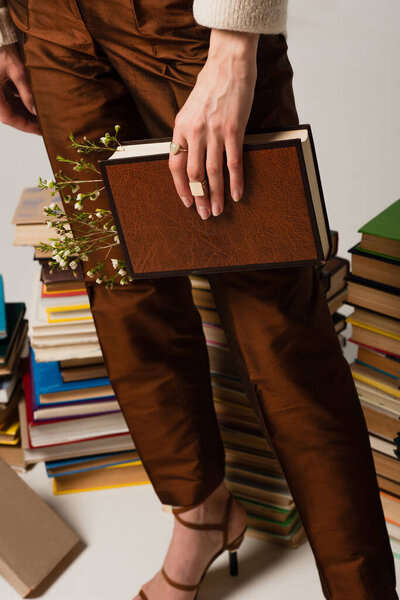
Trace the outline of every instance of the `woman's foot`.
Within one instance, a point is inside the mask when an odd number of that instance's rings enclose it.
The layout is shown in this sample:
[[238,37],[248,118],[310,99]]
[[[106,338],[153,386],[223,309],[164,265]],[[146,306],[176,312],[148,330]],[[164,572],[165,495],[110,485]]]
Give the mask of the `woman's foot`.
[[[176,582],[189,585],[198,583],[208,563],[222,545],[222,530],[196,530],[182,524],[174,517],[174,524],[173,535],[167,551],[163,566],[168,576]],[[223,481],[206,499],[202,504],[192,509],[185,511],[182,517],[185,521],[196,523],[222,523],[227,500],[229,492]],[[198,590],[190,591],[180,590],[170,585],[163,576],[160,569],[152,579],[142,585],[143,590],[150,600],[193,600]],[[234,498],[228,523],[228,543],[238,537],[246,525],[246,512],[244,507]],[[133,600],[142,600],[138,594]]]

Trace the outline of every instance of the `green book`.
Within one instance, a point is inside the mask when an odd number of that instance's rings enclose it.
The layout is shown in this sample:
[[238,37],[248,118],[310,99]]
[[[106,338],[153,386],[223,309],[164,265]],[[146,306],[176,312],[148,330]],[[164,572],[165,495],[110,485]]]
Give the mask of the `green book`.
[[373,218],[360,228],[358,232],[379,237],[395,240],[400,242],[400,198]]

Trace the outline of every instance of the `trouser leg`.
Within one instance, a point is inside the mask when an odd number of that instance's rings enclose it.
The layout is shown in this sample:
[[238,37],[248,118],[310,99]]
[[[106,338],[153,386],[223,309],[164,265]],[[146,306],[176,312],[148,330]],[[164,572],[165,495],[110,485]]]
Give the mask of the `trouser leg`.
[[[200,316],[192,301],[190,281],[187,277],[147,280],[110,290],[85,277],[94,321],[111,383],[140,456],[162,503],[188,505],[207,497],[224,478],[224,452],[212,400],[208,356]],[[168,107],[171,95],[169,84],[160,78],[159,90],[160,118],[152,120],[150,110],[143,116],[127,87],[99,45],[90,36],[82,20],[80,27],[76,14],[68,13],[64,0],[53,0],[46,5],[51,24],[44,21],[45,14],[32,9],[29,14],[29,29],[21,29],[19,37],[48,156],[54,173],[62,169],[67,176],[75,177],[76,173],[69,165],[56,160],[57,155],[72,159],[80,158],[70,146],[68,135],[71,130],[79,140],[85,135],[91,140],[96,140],[117,123],[121,125],[122,139],[149,138],[162,126],[166,131],[167,123],[163,121],[163,101]],[[19,24],[22,15],[18,12],[21,5],[10,2],[11,13]],[[109,208],[106,195],[103,191],[93,206]],[[96,257],[83,264],[85,271],[94,264]],[[89,159],[105,158],[109,153],[103,152]],[[62,29],[62,23],[70,25],[68,32]],[[114,252],[111,256],[122,258],[122,254]],[[69,204],[63,206],[68,211],[72,208]]]
[[342,352],[315,267],[308,266],[286,269],[212,275],[210,279],[213,294],[230,344],[252,403],[280,461],[309,539],[319,570],[326,598],[337,600],[354,599],[361,600],[396,599],[394,565],[382,510],[366,425],[349,366]]

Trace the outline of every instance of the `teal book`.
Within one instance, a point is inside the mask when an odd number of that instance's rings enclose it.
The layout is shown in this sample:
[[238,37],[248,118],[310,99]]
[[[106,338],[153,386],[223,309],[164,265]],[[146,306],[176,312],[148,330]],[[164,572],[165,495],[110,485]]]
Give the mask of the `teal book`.
[[4,288],[3,277],[0,273],[0,340],[5,338],[7,335],[6,310],[5,307],[5,301]]

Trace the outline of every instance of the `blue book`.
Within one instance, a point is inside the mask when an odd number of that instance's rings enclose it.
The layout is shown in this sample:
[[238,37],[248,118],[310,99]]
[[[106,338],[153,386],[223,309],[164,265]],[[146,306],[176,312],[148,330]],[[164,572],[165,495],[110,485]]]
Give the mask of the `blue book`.
[[[32,370],[32,376],[34,388],[34,394],[32,399],[33,409],[43,406],[49,407],[74,402],[88,402],[87,398],[53,402],[46,402],[44,403],[40,401],[40,395],[44,394],[68,392],[74,390],[83,390],[110,385],[110,381],[108,377],[104,377],[70,382],[63,382],[62,375],[58,361],[41,362],[36,362],[33,348],[31,346],[30,350]],[[105,398],[102,392],[100,395],[94,398],[89,399],[93,401]],[[108,398],[115,397],[113,393],[105,397]]]
[[0,339],[3,339],[7,337],[7,327],[6,314],[5,299],[4,290],[3,277],[0,273]]
[[[124,452],[107,453],[81,457],[75,457],[68,459],[50,461],[46,461],[45,464],[46,470],[48,477],[57,477],[65,475],[69,475],[92,470],[105,468],[105,466],[114,466],[134,462],[140,462],[140,458],[133,459],[128,456],[133,452],[129,450]],[[67,472],[61,472],[52,473],[51,470],[55,468],[66,466],[72,466],[75,465],[75,469],[68,470]],[[110,457],[110,461],[105,465],[94,465],[89,463],[105,457]],[[115,456],[114,460],[112,459],[113,453]],[[125,459],[123,455],[128,455]]]

